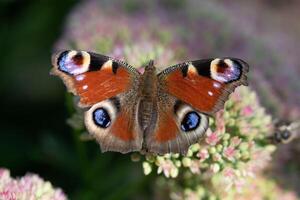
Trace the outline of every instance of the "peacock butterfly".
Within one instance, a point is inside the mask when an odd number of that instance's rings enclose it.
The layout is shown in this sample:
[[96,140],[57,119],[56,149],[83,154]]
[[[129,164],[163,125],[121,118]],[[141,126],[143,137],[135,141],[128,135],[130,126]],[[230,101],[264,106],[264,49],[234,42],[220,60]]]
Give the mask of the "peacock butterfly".
[[248,64],[240,59],[227,57],[190,61],[172,66],[157,74],[153,61],[149,62],[143,73],[124,62],[99,54],[84,51],[66,50],[53,55],[52,62],[53,66],[52,74],[59,76],[64,82],[70,92],[80,97],[79,106],[86,109],[84,116],[85,125],[90,134],[100,143],[102,152],[109,151],[115,151],[123,153],[145,150],[145,151],[159,154],[170,153],[178,153],[185,154],[191,144],[198,142],[208,128],[209,117],[222,108],[229,95],[238,85],[247,85],[246,73],[250,70]]

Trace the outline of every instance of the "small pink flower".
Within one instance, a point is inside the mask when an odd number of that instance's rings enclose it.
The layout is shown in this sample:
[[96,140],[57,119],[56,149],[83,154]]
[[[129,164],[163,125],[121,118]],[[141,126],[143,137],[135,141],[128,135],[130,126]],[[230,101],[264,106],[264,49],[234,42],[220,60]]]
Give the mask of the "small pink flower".
[[1,191],[0,194],[0,199],[3,200],[16,200],[16,196],[15,193],[7,191],[6,189],[5,191]]
[[238,192],[241,192],[243,188],[244,186],[245,188],[246,181],[245,177],[237,175],[238,170],[233,169],[233,168],[228,167],[224,169],[222,173],[224,175],[223,178],[225,179],[223,179],[225,186],[225,191],[229,191],[233,186]]
[[200,162],[202,162],[208,158],[209,158],[209,154],[207,150],[208,149],[202,149],[198,152],[197,157],[201,158],[200,159]]
[[205,142],[206,140],[206,143],[213,146],[216,145],[216,144],[219,140],[220,139],[218,134],[217,132],[213,132],[209,129],[207,132],[207,136]]
[[239,178],[235,180],[234,183],[235,188],[237,191],[237,192],[241,193],[243,188],[245,187],[246,183],[246,179],[244,178]]
[[235,102],[239,102],[242,101],[243,98],[242,95],[238,90],[237,88],[236,92],[232,93],[231,97],[230,98],[231,100]]
[[5,172],[5,170],[1,168],[0,169],[0,179]]
[[190,167],[189,167],[191,172],[194,174],[200,174],[200,164],[199,160],[192,160]]
[[231,146],[235,147],[239,145],[241,142],[242,141],[241,138],[237,137],[239,136],[234,136],[236,137],[231,138],[230,145]]
[[214,153],[212,157],[213,161],[219,162],[218,161],[222,160],[222,156],[218,153],[215,153],[215,155]]
[[234,169],[233,169],[229,167],[228,167],[224,169],[223,172],[224,177],[229,178],[233,178],[235,175]]
[[246,170],[252,172],[253,174],[258,172],[258,171],[262,169],[268,165],[270,160],[271,160],[271,156],[269,152],[263,149],[256,149],[252,151],[252,156],[251,161],[247,163]]
[[251,149],[255,146],[255,142],[253,141],[249,141],[248,143],[249,149]]
[[10,175],[9,171],[3,168],[0,168],[0,179],[9,177]]
[[141,67],[137,69],[142,75],[145,71],[145,68],[143,67]]
[[224,175],[223,178],[223,183],[225,187],[225,191],[229,191],[232,187],[234,184],[234,183],[237,178],[235,171],[235,170],[229,167],[225,167],[227,168],[223,169],[222,174]]
[[178,172],[178,170],[171,160],[163,160],[158,163],[159,166],[157,171],[159,175],[162,171],[166,177],[169,178],[170,176],[172,177],[176,177]]
[[223,152],[223,155],[229,160],[233,161],[234,159],[234,158],[236,151],[234,148],[235,147],[230,146],[228,147],[226,147]]
[[250,133],[251,131],[251,126],[248,124],[242,124],[244,125],[240,126],[240,130],[243,135],[246,135]]
[[244,107],[241,111],[241,115],[245,116],[246,117],[252,116],[254,112],[253,108],[251,106],[248,106]]

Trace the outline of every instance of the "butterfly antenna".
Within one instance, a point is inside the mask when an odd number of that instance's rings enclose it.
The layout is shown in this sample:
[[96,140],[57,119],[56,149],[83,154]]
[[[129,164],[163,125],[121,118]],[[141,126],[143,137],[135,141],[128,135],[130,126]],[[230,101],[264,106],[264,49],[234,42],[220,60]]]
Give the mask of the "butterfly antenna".
[[148,64],[148,66],[154,66],[154,60],[151,59]]
[[150,60],[148,64],[145,69],[147,70],[148,69],[154,68],[154,60]]

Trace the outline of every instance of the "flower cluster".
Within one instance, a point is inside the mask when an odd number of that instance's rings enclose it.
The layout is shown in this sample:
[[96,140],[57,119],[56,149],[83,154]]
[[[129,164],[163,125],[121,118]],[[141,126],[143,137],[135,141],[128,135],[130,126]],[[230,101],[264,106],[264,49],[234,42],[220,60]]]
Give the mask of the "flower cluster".
[[[253,40],[246,40],[236,27],[229,23],[222,14],[223,9],[212,2],[200,1],[201,2],[189,1],[180,8],[182,12],[179,18],[171,9],[164,9],[166,5],[158,4],[154,1],[143,3],[135,8],[141,11],[126,13],[126,9],[133,9],[129,1],[123,1],[116,4],[107,4],[96,1],[89,1],[80,5],[70,18],[64,37],[57,43],[57,48],[63,49],[70,48],[84,49],[110,55],[115,58],[124,59],[130,64],[137,67],[142,66],[151,59],[155,59],[155,64],[159,66],[168,66],[175,63],[179,60],[185,60],[191,58],[205,57],[217,54],[222,55],[235,55],[239,57],[248,57],[257,66],[272,66],[273,71],[274,57],[270,56],[269,49],[258,47],[253,48]],[[215,199],[226,193],[229,199],[244,199],[233,195],[239,192],[250,194],[245,191],[250,188],[255,191],[255,187],[270,189],[265,191],[256,190],[267,195],[256,199],[263,199],[262,197],[273,199],[270,193],[276,186],[268,187],[271,181],[259,176],[262,169],[266,167],[271,158],[271,154],[276,147],[268,143],[266,139],[272,132],[272,120],[259,103],[255,92],[245,87],[239,87],[226,103],[223,111],[218,112],[215,118],[210,120],[210,126],[204,138],[198,143],[191,146],[187,155],[169,154],[158,156],[149,154],[143,155],[136,153],[131,156],[133,161],[141,161],[145,175],[151,174],[160,174],[156,178],[159,192],[169,191],[164,199]],[[260,99],[267,98],[264,105],[272,108],[273,112],[280,109],[277,98],[269,91],[273,91],[262,74],[262,69],[271,69],[265,67],[252,69],[252,86],[261,93]],[[78,110],[79,115],[75,115],[69,122],[75,128],[83,128],[81,114]],[[257,59],[257,52],[269,52],[263,59]],[[147,12],[147,8],[156,9],[155,15]],[[257,182],[252,180],[255,175]]]
[[187,183],[193,182],[192,188],[202,185],[209,180],[217,188],[222,188],[225,192],[232,188],[236,191],[241,191],[247,182],[248,177],[253,177],[262,169],[267,165],[271,158],[271,153],[275,150],[275,146],[264,142],[268,134],[272,129],[272,124],[271,117],[265,113],[264,109],[260,106],[255,93],[246,87],[239,87],[227,102],[224,110],[218,112],[215,119],[210,119],[210,127],[201,141],[191,146],[185,156],[177,154],[168,154],[161,156],[157,156],[149,154],[144,157],[133,153],[134,160],[143,159],[143,165],[144,173],[147,175],[154,171],[159,174],[163,174],[166,178],[176,178],[180,179],[187,184],[185,188],[189,188]]
[[29,174],[24,176],[19,179],[14,179],[10,176],[10,172],[8,170],[0,168],[0,200],[29,200],[34,199],[49,200],[66,200],[67,198],[63,192],[59,189],[54,189],[50,182],[46,182],[38,176],[33,174]]
[[[247,187],[244,187],[241,193],[238,193],[233,190],[228,191],[222,194],[218,194],[216,190],[213,191],[207,190],[208,186],[206,185],[197,185],[194,189],[186,188],[179,192],[175,189],[170,192],[170,199],[175,200],[193,200],[206,199],[215,200],[219,199],[226,200],[246,200],[253,199],[257,200],[261,199],[284,200],[297,200],[298,198],[294,192],[290,191],[286,191],[277,186],[275,180],[269,180],[259,174],[255,179],[248,180]],[[160,180],[158,185],[167,185],[170,187],[174,187],[174,185],[169,184],[165,181]]]

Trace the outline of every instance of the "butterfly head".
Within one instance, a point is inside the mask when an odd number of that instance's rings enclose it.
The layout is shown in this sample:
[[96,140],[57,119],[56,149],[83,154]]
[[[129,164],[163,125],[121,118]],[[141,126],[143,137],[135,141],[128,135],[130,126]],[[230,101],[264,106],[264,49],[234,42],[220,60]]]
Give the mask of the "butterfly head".
[[145,72],[149,73],[150,72],[155,72],[154,60],[150,60],[146,66],[145,67],[141,67],[137,70],[142,74],[146,73]]

